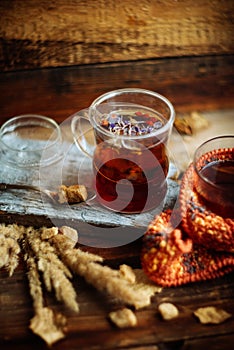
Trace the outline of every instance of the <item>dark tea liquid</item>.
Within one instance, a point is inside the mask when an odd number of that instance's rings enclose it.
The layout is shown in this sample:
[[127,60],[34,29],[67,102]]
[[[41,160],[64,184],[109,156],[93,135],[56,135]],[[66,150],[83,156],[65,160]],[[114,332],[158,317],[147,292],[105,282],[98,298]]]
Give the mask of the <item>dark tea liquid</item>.
[[[126,137],[124,142],[118,138],[104,142],[100,135],[96,134],[98,142],[93,159],[93,166],[95,174],[95,185],[98,198],[101,203],[117,211],[135,213],[151,209],[159,205],[164,198],[167,190],[166,178],[169,164],[164,143],[153,137],[141,139],[141,148],[137,143],[137,136],[132,144]],[[126,136],[131,140],[131,136],[149,135],[163,126],[165,122],[162,117],[156,114],[131,109],[132,110],[117,111],[108,116],[104,116],[101,123],[102,126],[113,133]]]
[[[200,193],[211,210],[225,217],[234,217],[234,160],[219,160],[211,162],[204,166],[200,171],[201,177],[209,182],[209,184],[204,181],[200,179],[197,184]],[[211,183],[214,185],[209,185]]]
[[227,160],[225,161],[217,161],[210,163],[203,168],[200,172],[202,176],[221,188],[226,191],[229,191],[233,193],[234,187],[234,161],[231,161]]

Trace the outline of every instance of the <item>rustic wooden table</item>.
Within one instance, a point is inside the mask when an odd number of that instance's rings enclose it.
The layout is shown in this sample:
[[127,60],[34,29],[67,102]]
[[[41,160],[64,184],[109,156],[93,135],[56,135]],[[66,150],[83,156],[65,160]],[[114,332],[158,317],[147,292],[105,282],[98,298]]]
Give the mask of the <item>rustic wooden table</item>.
[[[135,86],[151,89],[166,95],[174,104],[177,112],[200,110],[209,121],[210,125],[208,129],[197,134],[183,139],[187,149],[183,159],[184,149],[178,146],[176,136],[173,141],[183,168],[187,164],[197,144],[209,136],[233,131],[233,105],[231,89],[231,57],[207,57],[204,65],[201,58],[171,60],[143,62],[119,65],[61,68],[16,72],[0,73],[0,118],[1,124],[10,117],[24,113],[34,113],[46,115],[55,119],[63,126],[68,142],[72,142],[70,134],[65,132],[69,126],[69,116],[82,108],[86,108],[95,97],[106,91],[120,87]],[[233,274],[206,282],[194,283],[175,288],[165,288],[153,297],[151,306],[137,311],[138,327],[121,330],[113,326],[107,319],[108,312],[119,306],[117,301],[97,291],[86,283],[82,278],[78,277],[73,280],[80,306],[80,314],[74,314],[55,302],[50,293],[45,293],[46,303],[58,311],[62,309],[68,320],[66,338],[55,344],[53,349],[146,349],[150,350],[163,349],[202,349],[225,350],[232,348],[234,340],[234,284]],[[141,247],[141,237],[155,212],[139,215],[120,215],[108,212],[97,205],[88,208],[84,205],[67,211],[51,208],[36,194],[19,191],[0,192],[0,222],[17,223],[36,226],[66,223],[77,226],[83,238],[84,249],[100,254],[106,259],[106,263],[116,268],[120,263],[127,263],[134,267],[140,267],[139,254]],[[28,329],[29,321],[33,314],[31,298],[29,292],[24,261],[21,259],[19,266],[12,277],[8,277],[6,271],[0,270],[0,345],[2,349],[46,349],[45,343]],[[198,307],[210,305],[217,306],[231,313],[232,317],[225,322],[217,325],[202,325],[192,314]],[[120,231],[136,235],[130,243],[121,246],[101,248],[96,236],[108,228],[116,228]],[[169,322],[163,321],[158,312],[157,307],[161,301],[167,301],[177,305],[180,313],[178,318]],[[79,167],[74,161],[77,156],[78,149],[74,146],[68,153],[68,164],[73,166],[66,168],[65,176],[72,182]],[[0,177],[6,179],[10,174],[1,161]],[[173,190],[171,195],[172,199],[178,189],[176,184],[172,181]],[[23,174],[16,171],[15,178]],[[162,78],[167,74],[167,82]],[[156,74],[158,79],[155,83]]]

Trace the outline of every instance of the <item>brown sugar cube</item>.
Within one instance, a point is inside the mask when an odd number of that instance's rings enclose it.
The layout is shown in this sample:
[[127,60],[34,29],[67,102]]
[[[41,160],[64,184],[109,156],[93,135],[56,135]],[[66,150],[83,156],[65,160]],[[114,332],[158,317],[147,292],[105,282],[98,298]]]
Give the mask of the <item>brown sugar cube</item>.
[[71,203],[69,204],[79,203],[85,201],[86,201],[88,195],[87,194],[87,190],[85,186],[83,185],[74,185],[68,186],[62,185],[59,187],[58,194],[58,199],[59,203]]
[[59,228],[59,232],[61,233],[72,241],[74,242],[74,247],[75,245],[78,241],[78,234],[77,230],[74,229],[68,226],[62,226]]

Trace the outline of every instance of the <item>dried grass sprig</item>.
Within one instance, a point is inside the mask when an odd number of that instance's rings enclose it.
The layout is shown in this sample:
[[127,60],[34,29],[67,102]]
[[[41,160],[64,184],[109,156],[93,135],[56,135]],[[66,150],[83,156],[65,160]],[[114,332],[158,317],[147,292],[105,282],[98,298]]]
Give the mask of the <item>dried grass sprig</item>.
[[94,254],[87,252],[85,252],[78,248],[73,248],[74,246],[73,241],[64,235],[60,234],[57,235],[51,238],[51,242],[55,247],[57,251],[57,253],[61,256],[62,260],[66,266],[68,266],[70,270],[75,271],[78,267],[78,265],[83,264],[81,263],[86,264],[92,262],[103,262],[103,258],[99,255]]
[[0,245],[1,249],[0,260],[0,267],[8,264],[9,254],[7,256],[7,250],[11,246],[11,261],[13,262],[13,256],[18,254],[21,245],[27,264],[30,293],[32,297],[35,314],[30,323],[30,328],[33,332],[41,337],[49,346],[64,337],[64,327],[66,323],[65,317],[60,314],[55,314],[49,307],[44,307],[43,292],[43,281],[46,289],[50,291],[54,289],[56,297],[59,301],[63,301],[71,310],[78,311],[78,304],[76,300],[76,293],[69,279],[72,277],[72,273],[76,273],[83,277],[86,281],[100,291],[104,292],[126,304],[134,306],[137,309],[149,305],[151,301],[151,296],[156,292],[155,288],[138,280],[138,275],[129,266],[125,265],[120,266],[119,270],[113,269],[107,266],[101,265],[103,258],[98,255],[83,251],[79,248],[75,248],[78,236],[76,230],[65,226],[59,229],[57,227],[36,229],[32,227],[27,228],[20,226],[4,227],[0,225]]
[[123,277],[123,271],[115,270],[107,266],[100,265],[99,262],[104,261],[101,256],[82,251],[78,247],[77,249],[71,248],[69,241],[71,241],[66,236],[59,234],[51,238],[51,240],[55,246],[64,263],[74,272],[85,278],[85,280],[100,291],[105,292],[127,304],[132,305],[137,309],[150,304],[150,299],[151,295],[146,291],[140,291],[134,288],[133,283],[126,278]]
[[33,302],[33,306],[35,311],[35,315],[30,321],[30,328],[34,333],[38,335],[50,346],[54,343],[61,339],[65,337],[63,330],[66,323],[65,317],[60,314],[55,314],[52,310],[47,307],[43,307],[43,295],[41,283],[39,274],[37,268],[37,263],[33,257],[27,256],[28,277],[30,290],[30,294],[32,298]]
[[78,312],[79,308],[78,304],[76,300],[76,292],[73,287],[72,283],[69,280],[72,276],[69,270],[57,256],[55,248],[47,241],[42,241],[41,236],[42,230],[36,230],[31,227],[26,230],[27,241],[31,249],[35,255],[37,259],[37,266],[39,270],[43,273],[43,277],[46,288],[50,291],[54,289],[57,300],[64,302],[72,311]]
[[21,226],[14,224],[7,225],[3,224],[0,224],[0,233],[4,235],[6,238],[9,237],[10,237],[16,240],[17,241],[23,238],[24,233],[25,231],[25,227],[21,225]]
[[151,302],[150,298],[151,296],[147,291],[137,290],[132,283],[125,279],[121,277],[118,270],[115,270],[107,266],[103,266],[95,262],[91,262],[86,265],[80,264],[76,272],[80,275],[84,277],[86,281],[92,285],[97,289],[102,292],[106,292],[113,297],[117,298],[117,299],[126,304],[134,306],[137,309],[144,307],[150,304]]
[[18,264],[18,255],[20,251],[20,248],[18,244],[14,239],[10,238],[11,237],[5,238],[1,233],[0,235],[0,268],[5,267],[8,271],[9,272],[9,276],[12,276],[13,273]]
[[0,226],[0,268],[5,267],[9,273],[9,276],[12,276],[15,270],[18,265],[20,249],[20,246],[18,242],[17,242],[21,237],[23,233],[23,227],[20,227],[16,225],[12,225],[6,226],[2,223]]
[[28,271],[27,275],[29,283],[30,294],[32,298],[33,302],[33,306],[36,312],[38,312],[42,307],[43,309],[43,295],[41,282],[37,267],[37,264],[34,258],[35,257],[28,257],[27,255],[26,260]]

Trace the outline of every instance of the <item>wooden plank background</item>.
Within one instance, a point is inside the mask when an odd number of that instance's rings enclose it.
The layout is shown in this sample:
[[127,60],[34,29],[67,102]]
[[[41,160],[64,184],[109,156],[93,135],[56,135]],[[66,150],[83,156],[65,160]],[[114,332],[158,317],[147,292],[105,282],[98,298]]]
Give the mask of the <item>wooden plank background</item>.
[[77,111],[88,107],[95,98],[103,93],[114,89],[128,87],[139,87],[156,91],[166,96],[173,104],[177,113],[195,110],[214,110],[234,108],[233,90],[234,72],[233,66],[234,55],[221,55],[217,56],[195,57],[189,58],[183,57],[176,59],[170,58],[132,62],[76,66],[63,68],[62,67],[54,68],[0,73],[0,101],[1,105],[0,124],[9,118],[19,114],[32,113],[45,115],[61,122]]
[[[233,89],[234,73],[233,65],[234,59],[234,0],[75,0],[0,0],[0,125],[9,118],[24,113],[42,114],[53,118],[60,123],[78,110],[88,107],[95,98],[106,91],[127,87],[139,87],[156,91],[166,96],[173,104],[177,113],[196,110],[215,111],[222,116],[222,109],[234,109]],[[234,314],[233,295],[234,290],[233,273],[220,279],[173,288],[164,288],[163,293],[156,295],[150,308],[138,311],[139,325],[136,329],[119,330],[112,327],[107,320],[107,315],[110,310],[119,306],[112,298],[106,299],[77,276],[74,281],[82,311],[78,316],[68,313],[68,337],[56,345],[54,349],[75,348],[92,349],[128,348],[132,350],[181,349],[219,349],[228,350],[232,348],[234,319],[219,325],[208,326],[199,324],[192,313],[199,306],[216,305]],[[5,271],[1,271],[0,278],[1,291],[0,300],[0,349],[32,349],[46,349],[44,343],[29,331],[28,325],[33,313],[23,262],[11,278],[7,279]],[[128,246],[101,250],[109,265],[114,266],[124,262],[139,268],[139,240]],[[179,307],[180,317],[166,326],[157,311],[157,305],[163,301],[170,301]],[[1,211],[1,219],[7,222],[25,220],[23,215]],[[57,310],[61,310],[61,305],[56,303],[47,292],[45,300]],[[27,224],[39,224],[42,218],[28,215]]]
[[10,0],[0,0],[0,69],[5,71],[43,67],[52,67],[123,61],[131,61],[169,57],[194,56],[201,56],[212,54],[229,54],[234,52],[233,30],[234,26],[234,2],[230,0],[160,0],[142,0],[138,2],[134,0],[90,0],[86,1],[72,0],[26,0],[22,1]]

